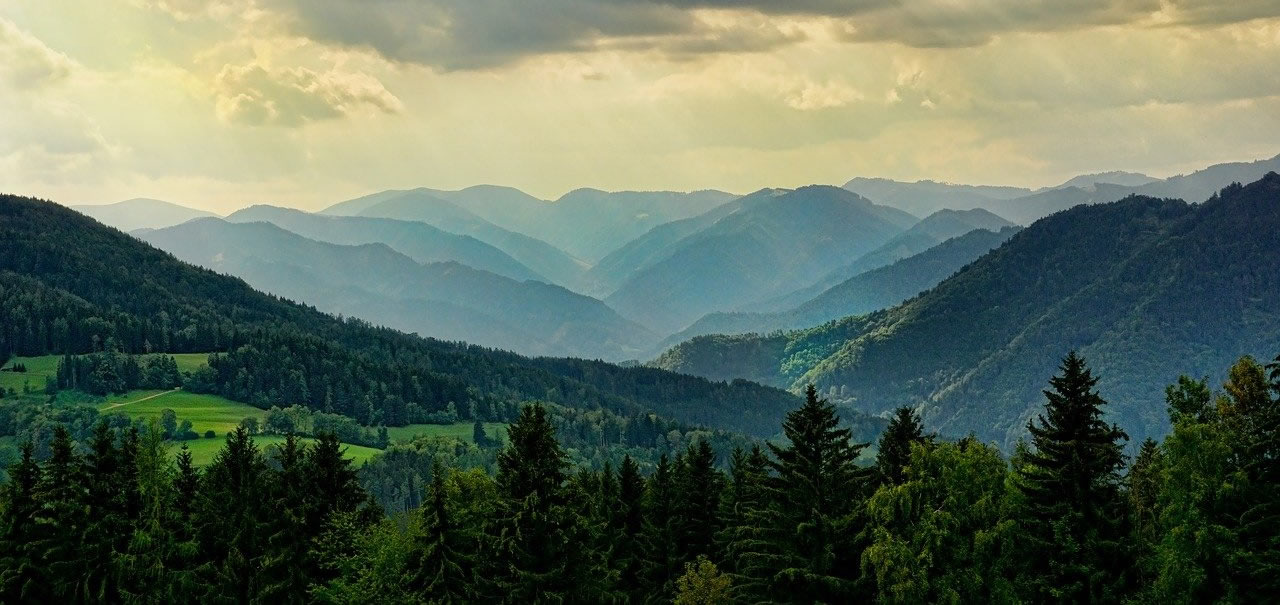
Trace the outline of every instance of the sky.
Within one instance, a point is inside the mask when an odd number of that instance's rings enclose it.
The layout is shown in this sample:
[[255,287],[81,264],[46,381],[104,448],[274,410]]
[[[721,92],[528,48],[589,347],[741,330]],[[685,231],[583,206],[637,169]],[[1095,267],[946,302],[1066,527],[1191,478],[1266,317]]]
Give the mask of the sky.
[[102,203],[149,196],[222,213],[257,202],[314,209],[373,191],[409,187],[460,188],[480,183],[509,185],[550,200],[574,188],[750,191],[815,183],[841,184],[856,176],[1027,186],[1051,186],[1080,173],[1131,169],[1162,178],[1220,162],[1267,158],[1280,153],[1280,5],[1271,0],[534,0],[8,0],[0,4],[0,190],[70,203]]

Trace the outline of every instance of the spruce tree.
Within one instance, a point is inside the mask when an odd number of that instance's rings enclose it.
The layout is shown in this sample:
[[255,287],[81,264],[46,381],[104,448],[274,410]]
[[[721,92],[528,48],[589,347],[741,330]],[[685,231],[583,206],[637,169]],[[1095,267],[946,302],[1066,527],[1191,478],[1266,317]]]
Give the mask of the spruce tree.
[[39,556],[33,547],[37,534],[36,519],[41,506],[37,491],[40,474],[40,469],[34,460],[34,445],[29,439],[20,446],[20,460],[9,468],[9,480],[3,486],[3,505],[0,509],[0,603],[37,602],[47,584],[44,571],[39,564]]
[[668,602],[675,593],[675,582],[682,573],[683,568],[676,551],[675,486],[673,480],[671,466],[666,454],[661,454],[655,471],[649,478],[644,501],[644,527],[641,542],[644,557],[643,566],[643,576],[648,589],[644,602],[651,603]]
[[690,445],[678,463],[674,474],[675,496],[674,516],[677,559],[683,564],[695,561],[700,556],[713,556],[716,549],[716,535],[720,527],[719,502],[723,484],[723,476],[715,466],[715,453],[706,439],[701,439]]
[[422,534],[416,537],[413,551],[411,555],[407,586],[423,602],[446,604],[468,603],[475,598],[472,592],[474,563],[473,558],[477,545],[473,536],[468,536],[453,515],[447,491],[443,469],[436,465],[432,469],[432,479],[421,513],[423,517]]
[[300,444],[294,435],[289,434],[274,458],[280,467],[268,481],[273,512],[263,529],[268,535],[261,565],[261,600],[279,603],[294,603],[303,602],[312,578],[310,571],[316,567],[315,562],[308,559],[308,552],[312,536],[306,533],[306,520],[308,500],[305,460],[306,448]]
[[1128,437],[1121,429],[1102,420],[1105,401],[1094,389],[1097,381],[1083,359],[1072,351],[1062,362],[1059,375],[1050,379],[1051,390],[1043,391],[1047,399],[1044,413],[1028,423],[1033,448],[1017,482],[1025,500],[1022,522],[1029,550],[1035,557],[1024,589],[1026,598],[1035,601],[1096,602],[1121,600],[1129,557],[1123,542],[1127,515],[1120,488],[1124,458],[1120,442]]
[[1148,437],[1143,443],[1126,478],[1127,494],[1132,522],[1130,538],[1137,558],[1137,578],[1140,585],[1148,585],[1155,577],[1155,548],[1160,537],[1159,514],[1159,495],[1163,484],[1164,456],[1158,443]]
[[259,572],[266,549],[267,522],[274,511],[270,507],[267,464],[261,452],[242,426],[228,435],[225,445],[204,472],[199,493],[199,502],[194,520],[202,557],[208,562],[206,583],[210,598],[230,599],[243,603],[258,599],[263,584]]
[[645,495],[645,485],[637,464],[629,455],[624,455],[618,474],[617,500],[612,505],[612,513],[609,529],[614,542],[612,556],[613,565],[617,571],[617,588],[630,602],[639,602],[643,589],[643,553],[642,536],[644,529],[644,518],[643,503]]
[[519,417],[508,427],[508,446],[498,455],[496,480],[501,510],[496,524],[498,549],[495,574],[496,596],[505,602],[520,603],[590,600],[587,596],[595,593],[594,578],[589,571],[591,552],[584,552],[585,534],[575,513],[568,505],[565,454],[556,439],[545,409],[540,404],[524,406]]
[[33,541],[38,563],[48,574],[50,581],[47,586],[33,587],[47,599],[76,600],[83,554],[80,549],[86,519],[84,515],[85,494],[82,462],[74,450],[74,445],[65,426],[57,425],[50,446],[51,455],[44,465],[36,491],[42,508],[36,514],[36,534]]
[[767,444],[774,458],[769,464],[776,475],[768,480],[774,523],[771,537],[779,554],[772,559],[774,599],[792,602],[840,602],[853,598],[858,565],[856,513],[861,509],[871,478],[871,471],[857,467],[856,460],[865,445],[854,443],[850,429],[839,427],[840,420],[833,406],[824,399],[819,399],[814,386],[807,387],[805,404],[788,414],[782,426],[787,445]]
[[127,488],[121,482],[129,480],[128,474],[121,470],[121,452],[115,447],[115,436],[104,420],[95,426],[85,463],[86,501],[86,528],[79,548],[81,557],[76,593],[87,601],[113,601],[118,599],[112,567],[122,540],[127,540],[132,530],[124,508]]
[[901,485],[905,480],[904,470],[911,460],[911,443],[924,443],[926,439],[919,416],[909,407],[900,407],[895,412],[879,441],[876,462],[876,467],[881,480],[891,485]]
[[721,500],[721,518],[723,526],[717,537],[722,568],[732,579],[731,591],[736,600],[744,602],[759,602],[767,599],[771,572],[768,568],[774,552],[767,540],[771,516],[766,486],[769,470],[768,459],[759,445],[754,445],[749,453],[736,448],[730,459],[730,477]]

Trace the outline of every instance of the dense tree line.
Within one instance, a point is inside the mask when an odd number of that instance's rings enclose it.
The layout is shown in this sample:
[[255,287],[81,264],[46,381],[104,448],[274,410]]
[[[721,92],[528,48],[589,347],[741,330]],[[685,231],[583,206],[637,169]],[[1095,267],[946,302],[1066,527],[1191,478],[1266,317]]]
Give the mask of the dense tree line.
[[1267,368],[1247,357],[1234,365],[1218,395],[1204,381],[1184,378],[1166,391],[1173,431],[1163,443],[1145,441],[1132,461],[1123,453],[1127,436],[1104,418],[1107,406],[1085,361],[1072,353],[1050,382],[1043,413],[1029,423],[1031,439],[1009,458],[972,438],[949,442],[925,433],[913,410],[900,409],[882,437],[874,466],[855,463],[863,447],[814,390],[784,419],[781,442],[717,453],[709,439],[697,439],[645,470],[629,455],[596,471],[574,466],[545,405],[524,406],[490,463],[439,451],[412,511],[387,518],[370,502],[332,436],[307,449],[291,440],[266,456],[239,430],[207,469],[195,470],[184,453],[172,464],[158,432],[97,426],[84,452],[77,451],[67,430],[59,428],[48,460],[38,465],[29,445],[11,470],[0,508],[0,587],[6,600],[137,601],[209,599],[221,601],[608,603],[812,602],[1263,602],[1275,596],[1280,548],[1280,360]]

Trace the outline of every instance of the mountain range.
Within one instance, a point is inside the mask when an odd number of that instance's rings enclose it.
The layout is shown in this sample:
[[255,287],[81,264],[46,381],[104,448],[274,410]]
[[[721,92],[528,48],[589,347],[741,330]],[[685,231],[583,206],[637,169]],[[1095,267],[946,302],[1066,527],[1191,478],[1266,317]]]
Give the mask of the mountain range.
[[844,317],[864,314],[894,306],[934,286],[991,250],[998,247],[1021,229],[1010,226],[995,232],[984,229],[976,229],[912,256],[897,261],[890,265],[863,272],[820,293],[811,299],[785,311],[767,313],[755,312],[719,312],[706,315],[689,327],[666,338],[659,346],[662,350],[695,337],[708,334],[767,334],[775,331],[794,330],[815,326]]
[[916,217],[899,210],[877,205],[844,189],[827,186],[811,186],[793,190],[764,190],[738,200],[739,208],[703,229],[674,243],[663,257],[630,277],[604,301],[623,314],[658,332],[669,333],[683,328],[708,312],[734,308],[751,301],[777,295],[810,284],[828,270],[875,249],[918,222]]
[[[235,352],[221,356],[212,377],[219,392],[244,394],[244,401],[261,406],[294,403],[371,420],[381,417],[394,427],[411,420],[413,411],[478,408],[488,417],[513,418],[522,403],[538,399],[558,408],[663,428],[671,422],[708,426],[762,436],[773,435],[786,412],[799,403],[793,394],[745,382],[721,383],[644,367],[627,368],[604,363],[563,358],[530,358],[503,351],[409,335],[354,319],[343,319],[251,289],[244,281],[187,264],[148,244],[52,202],[0,194],[0,355],[81,354],[109,345],[134,354],[159,349],[169,352]],[[382,246],[364,246],[359,253],[386,254]]]
[[537,273],[551,283],[577,289],[588,265],[556,247],[528,235],[499,227],[460,205],[437,196],[433,190],[420,189],[387,191],[341,203],[326,209],[321,214],[337,216],[361,216],[423,222],[450,233],[470,236],[499,249]]
[[963,210],[977,208],[986,209],[1008,220],[1024,225],[1054,213],[1080,204],[1103,203],[1117,200],[1129,195],[1190,200],[1204,200],[1232,182],[1253,182],[1274,171],[1280,171],[1280,155],[1271,158],[1249,162],[1236,162],[1217,164],[1188,174],[1158,179],[1135,173],[1115,171],[1075,177],[1058,186],[1036,190],[1021,188],[963,185],[925,181],[911,183],[880,179],[854,178],[844,187],[878,203],[892,206],[918,214],[926,214],[944,208]]
[[704,336],[682,343],[657,359],[657,367],[718,379],[744,378],[793,389],[813,382],[823,392],[860,411],[879,415],[903,404],[920,410],[929,426],[954,436],[970,433],[1008,447],[1025,435],[1026,422],[1043,404],[1042,388],[1067,350],[1079,350],[1101,378],[1097,388],[1111,401],[1111,416],[1136,440],[1168,431],[1162,390],[1182,372],[1195,377],[1219,372],[1241,354],[1271,357],[1280,347],[1280,249],[1274,242],[1280,227],[1280,176],[1273,172],[1248,185],[1230,185],[1201,204],[1133,195],[1112,203],[1079,206],[1039,220],[932,289],[896,307],[795,332],[761,336]]
[[268,222],[309,239],[336,244],[351,245],[378,243],[384,244],[420,263],[445,262],[454,261],[473,268],[518,280],[547,280],[498,248],[472,237],[447,232],[422,222],[376,218],[327,216],[274,206],[258,205],[237,211],[225,218],[230,222]]
[[[531,280],[519,281],[451,261],[422,264],[382,243],[347,246],[311,240],[267,222],[231,222],[206,217],[168,228],[138,234],[141,239],[190,263],[239,277],[257,289],[313,305],[322,311],[359,317],[403,331],[509,350],[530,355],[570,356],[616,360],[633,358],[653,344],[657,337],[623,318],[601,302],[557,286]],[[348,220],[319,218],[342,226]],[[271,210],[259,207],[248,214]]]

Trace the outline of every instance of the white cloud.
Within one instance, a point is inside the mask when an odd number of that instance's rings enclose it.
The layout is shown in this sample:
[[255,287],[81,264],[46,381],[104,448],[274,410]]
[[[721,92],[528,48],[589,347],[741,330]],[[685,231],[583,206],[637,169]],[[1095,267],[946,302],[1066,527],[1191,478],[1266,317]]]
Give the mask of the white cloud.
[[31,89],[64,80],[71,74],[74,63],[63,54],[53,50],[34,37],[22,31],[10,21],[0,18],[0,82],[17,89]]
[[259,64],[225,65],[215,78],[217,115],[223,120],[253,125],[299,126],[311,122],[333,119],[353,114],[363,110],[392,114],[399,113],[403,108],[402,102],[385,88],[379,80],[367,74],[335,71],[318,72],[302,67],[271,69]]

